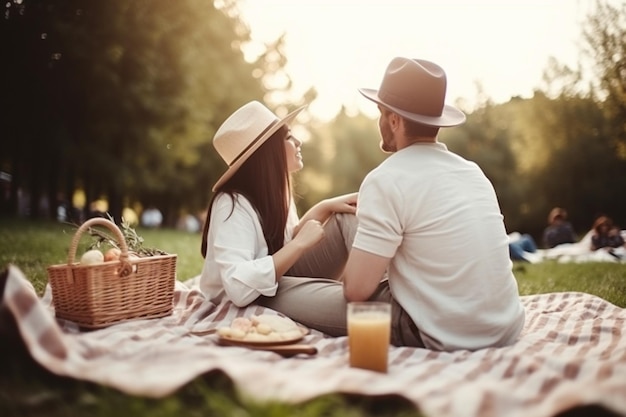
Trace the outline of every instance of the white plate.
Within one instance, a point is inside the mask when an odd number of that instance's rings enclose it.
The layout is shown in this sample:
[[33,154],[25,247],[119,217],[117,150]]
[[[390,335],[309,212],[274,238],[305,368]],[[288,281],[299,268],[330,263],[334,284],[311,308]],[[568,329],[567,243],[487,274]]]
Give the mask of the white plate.
[[263,341],[247,340],[224,336],[218,334],[218,342],[224,344],[244,346],[248,346],[252,345],[257,346],[261,346],[282,345],[291,344],[301,340],[306,335],[309,333],[309,329],[298,324],[298,328],[301,334],[287,339],[275,340],[265,340]]

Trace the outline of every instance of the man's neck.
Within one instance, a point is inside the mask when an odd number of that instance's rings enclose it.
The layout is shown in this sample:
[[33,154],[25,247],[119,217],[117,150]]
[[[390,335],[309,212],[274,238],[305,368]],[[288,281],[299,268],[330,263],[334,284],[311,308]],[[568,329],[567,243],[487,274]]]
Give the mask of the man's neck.
[[402,146],[397,150],[399,150],[417,143],[437,143],[437,138],[435,137],[415,137],[411,138],[405,138],[402,142]]

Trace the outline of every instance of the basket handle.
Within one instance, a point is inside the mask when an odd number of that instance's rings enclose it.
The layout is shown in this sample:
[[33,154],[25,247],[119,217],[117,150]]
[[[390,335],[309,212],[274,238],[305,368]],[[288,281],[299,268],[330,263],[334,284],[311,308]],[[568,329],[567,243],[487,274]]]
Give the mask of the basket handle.
[[118,272],[119,276],[123,277],[128,275],[133,271],[129,261],[128,246],[121,231],[115,223],[107,219],[97,217],[89,219],[79,226],[72,240],[68,255],[68,265],[72,265],[75,261],[75,256],[82,234],[90,228],[97,225],[106,227],[115,234],[117,241],[120,245],[121,254],[119,259],[121,263],[120,269]]

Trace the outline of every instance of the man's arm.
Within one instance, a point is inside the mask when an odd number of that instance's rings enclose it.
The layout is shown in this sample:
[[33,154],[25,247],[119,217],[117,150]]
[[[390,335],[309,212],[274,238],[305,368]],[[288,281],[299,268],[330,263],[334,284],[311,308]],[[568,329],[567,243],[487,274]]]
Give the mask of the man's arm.
[[391,259],[358,249],[353,248],[350,253],[347,263],[342,276],[344,295],[347,301],[362,301],[366,300],[373,294],[384,275],[386,269]]

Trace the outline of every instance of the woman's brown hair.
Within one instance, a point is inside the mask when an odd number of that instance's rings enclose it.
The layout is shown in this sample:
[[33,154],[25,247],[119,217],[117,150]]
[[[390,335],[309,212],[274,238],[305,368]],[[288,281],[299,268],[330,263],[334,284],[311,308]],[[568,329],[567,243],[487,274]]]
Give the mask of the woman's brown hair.
[[548,218],[548,224],[552,224],[557,219],[565,221],[567,218],[567,214],[566,210],[560,207],[554,207],[550,212]]
[[231,198],[234,210],[235,203],[239,195],[247,198],[258,214],[270,256],[284,246],[284,235],[291,197],[291,184],[284,143],[289,131],[285,125],[276,132],[248,158],[231,178],[215,191],[209,203],[203,229],[201,249],[202,256],[206,258],[207,248],[207,238],[210,225],[211,213],[214,200],[221,193],[227,193]]
[[613,222],[612,219],[606,216],[602,215],[595,220],[593,226],[593,230],[597,233],[601,233],[601,227],[606,226],[608,230],[609,229],[613,226]]

